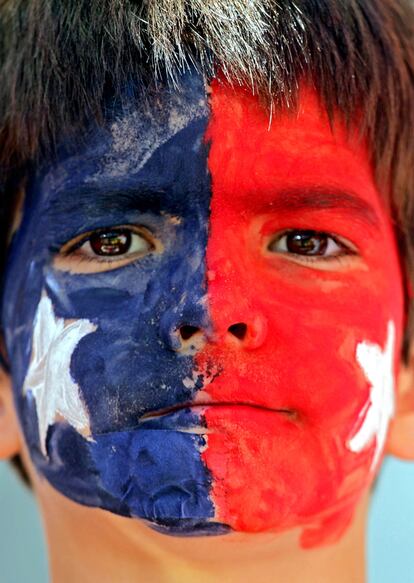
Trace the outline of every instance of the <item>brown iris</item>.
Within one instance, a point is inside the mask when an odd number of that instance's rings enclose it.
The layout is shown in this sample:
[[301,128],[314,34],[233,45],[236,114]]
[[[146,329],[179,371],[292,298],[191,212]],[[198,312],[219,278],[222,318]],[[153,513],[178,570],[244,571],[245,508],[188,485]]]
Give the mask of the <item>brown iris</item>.
[[300,255],[323,255],[326,251],[328,244],[328,238],[326,234],[308,230],[304,231],[294,231],[286,234],[286,248],[288,252]]
[[104,256],[115,256],[127,253],[131,245],[131,233],[125,230],[123,231],[108,231],[96,233],[90,236],[89,240],[91,248],[97,255]]

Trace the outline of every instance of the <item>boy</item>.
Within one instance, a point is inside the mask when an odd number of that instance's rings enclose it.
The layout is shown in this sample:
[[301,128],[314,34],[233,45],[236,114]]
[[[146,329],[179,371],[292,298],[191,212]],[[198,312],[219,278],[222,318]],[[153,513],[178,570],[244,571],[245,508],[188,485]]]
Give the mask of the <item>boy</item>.
[[7,251],[3,283],[2,322],[4,337],[0,445],[3,458],[21,455],[44,514],[54,581],[310,581],[364,581],[363,536],[368,492],[385,451],[412,458],[413,386],[409,328],[412,163],[413,15],[407,3],[376,1],[359,4],[338,2],[296,3],[236,2],[79,3],[71,7],[33,1],[28,7],[6,3],[3,9],[2,152],[4,216]]

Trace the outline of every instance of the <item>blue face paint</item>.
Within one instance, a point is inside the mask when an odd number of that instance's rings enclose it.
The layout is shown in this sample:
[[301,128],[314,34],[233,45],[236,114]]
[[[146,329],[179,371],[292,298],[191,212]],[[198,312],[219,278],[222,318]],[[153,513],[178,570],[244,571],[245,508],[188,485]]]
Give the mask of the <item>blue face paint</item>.
[[[7,267],[2,316],[11,363],[17,409],[35,467],[60,491],[77,502],[144,519],[163,532],[183,534],[223,533],[227,527],[214,521],[214,508],[209,495],[212,477],[199,456],[206,441],[199,430],[203,420],[188,408],[161,419],[145,419],[151,412],[192,401],[206,379],[195,369],[194,350],[180,351],[176,331],[183,325],[206,329],[210,326],[205,300],[205,259],[211,191],[207,165],[208,145],[203,141],[209,115],[202,79],[189,75],[184,81],[184,93],[159,90],[159,103],[151,109],[143,102],[117,110],[104,128],[91,127],[83,145],[65,144],[55,165],[40,169],[28,184],[22,222],[12,240]],[[161,243],[162,251],[152,252],[133,262],[111,270],[90,274],[61,271],[53,261],[62,244],[86,232],[119,225],[140,225]],[[62,362],[48,368],[47,351],[58,362],[63,340],[67,349],[67,370]],[[82,408],[82,418],[70,419],[70,409]],[[44,393],[44,374],[50,374],[49,393]],[[67,386],[73,391],[73,403],[65,403]],[[42,330],[41,317],[48,318],[49,331]],[[32,363],[37,350],[37,369]]]

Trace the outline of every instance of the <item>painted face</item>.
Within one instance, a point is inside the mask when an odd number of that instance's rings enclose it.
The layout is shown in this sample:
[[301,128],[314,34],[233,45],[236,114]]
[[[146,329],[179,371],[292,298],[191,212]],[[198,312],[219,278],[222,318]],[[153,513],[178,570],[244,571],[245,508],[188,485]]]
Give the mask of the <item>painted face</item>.
[[82,145],[64,144],[55,164],[40,168],[28,184],[22,220],[10,247],[3,315],[18,411],[33,463],[52,485],[75,501],[141,519],[165,533],[195,535],[286,530],[301,526],[301,545],[310,547],[338,536],[349,523],[357,501],[371,482],[381,457],[388,423],[393,411],[393,382],[403,322],[402,280],[390,221],[375,186],[366,147],[347,136],[339,123],[334,134],[313,92],[302,90],[299,115],[280,114],[269,127],[268,115],[250,93],[214,82],[207,93],[199,77],[187,76],[184,92],[160,91],[150,108],[147,101],[116,109],[104,128],[92,127]]

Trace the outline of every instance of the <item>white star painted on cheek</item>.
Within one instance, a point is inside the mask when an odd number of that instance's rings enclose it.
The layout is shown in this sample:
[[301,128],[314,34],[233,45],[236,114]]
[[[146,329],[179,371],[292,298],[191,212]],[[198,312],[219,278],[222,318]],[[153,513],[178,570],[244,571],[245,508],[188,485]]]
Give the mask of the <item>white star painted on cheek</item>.
[[24,395],[31,391],[35,399],[39,426],[40,443],[42,452],[46,457],[46,439],[49,426],[62,418],[79,432],[86,437],[90,436],[89,417],[86,408],[80,397],[78,385],[73,381],[70,372],[70,365],[73,352],[81,339],[86,335],[96,330],[96,326],[86,319],[81,319],[67,322],[62,318],[55,317],[51,300],[45,294],[40,300],[35,318],[32,345],[32,357],[23,388]]
[[358,344],[356,352],[357,361],[363,370],[366,378],[371,385],[369,401],[360,415],[364,415],[364,419],[359,429],[347,444],[351,451],[359,453],[369,445],[373,438],[377,439],[375,453],[371,465],[371,469],[376,467],[384,447],[389,423],[394,414],[395,407],[394,394],[394,381],[393,370],[395,335],[395,324],[389,321],[387,331],[387,338],[384,350],[379,345],[370,343],[365,341]]

